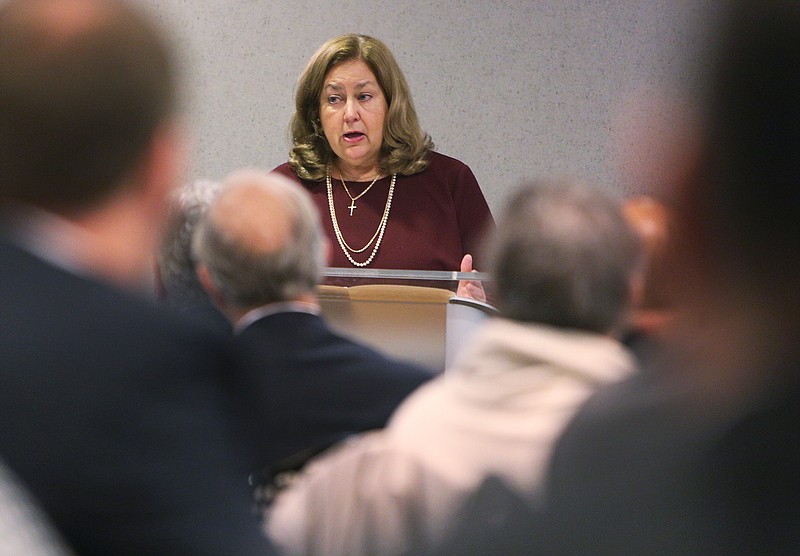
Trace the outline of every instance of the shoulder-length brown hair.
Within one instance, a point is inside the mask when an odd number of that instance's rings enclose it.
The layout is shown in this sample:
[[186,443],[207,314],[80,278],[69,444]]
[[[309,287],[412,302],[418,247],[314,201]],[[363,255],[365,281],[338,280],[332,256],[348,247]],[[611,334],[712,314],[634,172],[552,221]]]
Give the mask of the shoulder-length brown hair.
[[312,180],[319,180],[325,177],[327,167],[336,157],[325,137],[320,119],[320,102],[325,76],[332,67],[343,62],[354,60],[363,60],[374,74],[385,97],[388,108],[384,125],[383,142],[378,163],[381,171],[388,174],[412,175],[423,171],[428,165],[427,153],[434,148],[430,136],[421,130],[407,83],[393,55],[386,45],[377,39],[365,35],[347,34],[328,39],[312,57],[298,81],[295,99],[295,110],[290,123],[292,146],[289,159],[290,166],[299,177]]

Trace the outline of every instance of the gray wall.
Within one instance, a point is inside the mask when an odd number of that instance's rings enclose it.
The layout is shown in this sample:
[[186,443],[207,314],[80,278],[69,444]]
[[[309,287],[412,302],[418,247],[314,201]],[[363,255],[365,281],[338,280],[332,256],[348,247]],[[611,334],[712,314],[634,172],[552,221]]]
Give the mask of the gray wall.
[[631,109],[630,96],[652,89],[652,83],[684,79],[684,52],[694,39],[692,23],[704,20],[712,1],[548,0],[357,1],[258,0],[140,0],[176,33],[185,63],[187,83],[187,119],[192,133],[191,160],[187,178],[219,178],[238,166],[274,167],[287,159],[287,126],[292,109],[295,81],[311,55],[326,38],[349,31],[377,36],[392,49],[408,79],[423,128],[431,134],[438,149],[471,165],[493,210],[498,212],[505,194],[524,178],[563,174],[581,177],[623,194],[645,190],[647,177],[625,170],[632,163],[616,155],[636,141],[627,131],[633,119],[640,128],[650,108]]

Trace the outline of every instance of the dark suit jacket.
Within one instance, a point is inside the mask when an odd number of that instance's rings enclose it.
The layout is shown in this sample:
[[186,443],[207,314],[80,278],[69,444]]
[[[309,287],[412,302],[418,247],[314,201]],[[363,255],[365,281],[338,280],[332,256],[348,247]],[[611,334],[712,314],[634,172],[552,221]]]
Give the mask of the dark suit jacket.
[[64,537],[79,554],[165,554],[271,554],[252,515],[246,475],[251,463],[232,409],[234,390],[230,345],[207,328],[197,328],[146,301],[94,280],[80,277],[50,265],[0,238],[0,454],[28,487]]
[[325,447],[353,433],[383,427],[398,404],[419,385],[432,377],[432,371],[407,363],[385,357],[374,350],[344,337],[331,330],[320,316],[302,312],[281,312],[264,317],[244,329],[236,338],[248,383],[257,400],[260,417],[257,424],[264,442],[260,443],[258,456],[261,468],[270,468],[280,461],[301,451]]
[[[796,447],[800,441],[800,388],[781,388],[733,414],[696,403],[696,398],[661,368],[654,374],[644,374],[603,392],[590,401],[566,431],[554,454],[549,487],[547,528],[564,554],[691,554],[714,555],[800,554],[800,456]],[[800,365],[792,364],[790,374],[796,376]]]

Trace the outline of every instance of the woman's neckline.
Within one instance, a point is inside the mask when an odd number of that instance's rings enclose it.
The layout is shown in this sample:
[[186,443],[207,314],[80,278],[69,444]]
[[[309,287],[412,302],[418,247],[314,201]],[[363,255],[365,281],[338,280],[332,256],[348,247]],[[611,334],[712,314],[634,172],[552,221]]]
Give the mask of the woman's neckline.
[[[372,180],[378,181],[389,176],[390,175],[382,173],[378,167],[373,168],[371,171],[365,174],[360,174],[357,179],[352,178],[351,175],[342,172],[338,164],[332,163],[330,167],[331,178],[338,180],[343,180],[349,183],[368,183],[374,181]],[[379,176],[377,180],[375,176]]]

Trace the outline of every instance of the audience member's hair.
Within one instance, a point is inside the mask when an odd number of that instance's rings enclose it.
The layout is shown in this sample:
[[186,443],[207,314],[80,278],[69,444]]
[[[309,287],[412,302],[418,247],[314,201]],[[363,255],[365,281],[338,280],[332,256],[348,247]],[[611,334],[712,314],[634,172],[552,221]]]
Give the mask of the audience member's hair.
[[30,0],[0,7],[3,31],[0,39],[0,195],[57,211],[70,211],[102,200],[129,175],[133,173],[156,129],[174,110],[176,87],[171,54],[163,47],[165,40],[154,33],[152,23],[124,2],[109,3],[90,18],[77,18],[72,26],[62,20],[69,3],[61,5]]
[[166,230],[160,249],[158,262],[160,283],[164,299],[168,304],[181,308],[207,300],[207,295],[197,276],[191,247],[193,234],[198,222],[221,187],[219,183],[209,180],[198,180],[187,184],[175,191],[171,201]]
[[618,204],[599,190],[580,182],[554,181],[526,185],[511,198],[504,216],[500,222],[491,253],[491,268],[496,284],[496,302],[501,314],[509,319],[587,330],[601,333],[618,332],[629,316],[632,278],[642,265],[639,239],[627,224]]
[[[234,173],[224,181],[222,190],[200,222],[195,234],[193,249],[197,262],[208,268],[213,283],[221,292],[227,302],[238,307],[254,307],[274,302],[289,301],[300,295],[313,291],[321,278],[325,262],[325,244],[317,210],[307,193],[294,183],[279,175],[250,170]],[[257,245],[265,243],[254,238],[275,233],[270,220],[287,217],[289,229],[285,237],[272,238],[279,246],[265,250]],[[262,201],[251,203],[246,194],[247,189],[261,190]],[[264,193],[271,195],[270,206],[265,206]],[[236,206],[225,206],[229,202]]]
[[290,130],[293,146],[290,152],[290,165],[297,175],[306,179],[321,179],[325,177],[327,165],[333,161],[335,156],[324,134],[320,119],[320,106],[325,77],[330,69],[340,63],[362,59],[374,74],[385,97],[387,108],[379,165],[384,172],[410,175],[423,171],[428,165],[427,154],[434,146],[429,136],[421,130],[408,85],[400,68],[388,47],[377,39],[366,35],[346,34],[331,39],[324,43],[312,57],[298,82],[295,103],[295,112],[291,118]]

